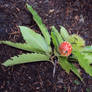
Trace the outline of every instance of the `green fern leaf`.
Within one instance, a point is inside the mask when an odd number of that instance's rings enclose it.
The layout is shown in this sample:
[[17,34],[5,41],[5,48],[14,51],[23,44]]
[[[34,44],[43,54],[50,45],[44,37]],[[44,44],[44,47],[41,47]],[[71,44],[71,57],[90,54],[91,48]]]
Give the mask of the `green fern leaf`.
[[49,46],[50,46],[50,36],[48,31],[46,27],[42,22],[41,18],[37,13],[32,7],[33,6],[31,6],[27,4],[27,8],[32,14],[35,21],[38,25],[42,33],[45,38],[45,39]]
[[27,54],[18,55],[18,57],[16,56],[13,57],[2,64],[2,65],[6,66],[10,66],[18,64],[28,63],[31,62],[44,61],[49,61],[49,56],[43,54],[31,53],[32,54],[29,53]]

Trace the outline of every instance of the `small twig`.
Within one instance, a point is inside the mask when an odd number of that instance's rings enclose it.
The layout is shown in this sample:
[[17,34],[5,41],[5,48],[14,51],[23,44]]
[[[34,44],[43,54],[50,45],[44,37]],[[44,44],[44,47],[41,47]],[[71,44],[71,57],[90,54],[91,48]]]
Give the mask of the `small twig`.
[[53,78],[54,78],[56,70],[57,61],[56,59],[54,63],[53,74]]

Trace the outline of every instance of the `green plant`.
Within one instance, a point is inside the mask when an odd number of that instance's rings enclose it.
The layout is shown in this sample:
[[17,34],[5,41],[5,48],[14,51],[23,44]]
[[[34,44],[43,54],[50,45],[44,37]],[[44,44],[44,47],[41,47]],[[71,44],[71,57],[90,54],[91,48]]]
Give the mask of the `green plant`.
[[[16,43],[9,41],[0,41],[0,44],[4,44],[20,49],[24,50],[29,51],[29,53],[20,55],[18,56],[19,57],[15,56],[3,63],[4,66],[10,66],[18,64],[26,63],[30,62],[45,61],[51,61],[53,56],[58,58],[58,62],[63,69],[68,73],[71,71],[79,77],[82,82],[82,79],[80,75],[80,72],[75,65],[74,62],[77,61],[84,70],[91,76],[92,76],[92,66],[91,68],[92,60],[92,46],[85,46],[85,41],[79,36],[75,34],[71,35],[69,35],[67,31],[64,27],[60,26],[60,34],[58,31],[53,25],[51,28],[51,37],[46,27],[42,22],[42,21],[40,17],[37,13],[31,6],[27,4],[27,9],[32,13],[33,17],[33,18],[39,27],[42,33],[42,35],[39,34],[35,32],[31,29],[27,27],[23,26],[19,26],[21,32],[24,40],[25,40],[25,43]],[[69,53],[67,56],[63,56],[60,54],[60,50],[59,48],[60,44],[64,42],[64,41],[69,43],[70,45],[71,43],[72,53],[72,55],[70,50]],[[54,50],[52,49],[50,43],[51,45],[51,39],[54,46]],[[65,52],[68,53],[68,51]],[[67,49],[62,49],[65,50]],[[53,54],[54,52],[54,56]]]

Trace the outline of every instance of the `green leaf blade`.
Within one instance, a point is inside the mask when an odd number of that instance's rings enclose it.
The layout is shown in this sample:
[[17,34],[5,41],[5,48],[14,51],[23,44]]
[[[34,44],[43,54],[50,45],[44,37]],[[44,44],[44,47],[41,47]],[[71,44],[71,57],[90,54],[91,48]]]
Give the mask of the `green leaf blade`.
[[54,32],[54,34],[56,37],[59,44],[60,45],[63,41],[63,40],[60,34],[56,28],[54,27],[56,26],[52,26],[51,29],[52,32]]
[[9,41],[0,41],[0,44],[5,44],[10,46],[13,47],[23,50],[27,51],[40,53],[45,53],[43,51],[39,49],[32,46],[30,45],[32,44],[22,43],[16,43]]
[[82,52],[87,52],[88,53],[92,52],[92,46],[85,46],[82,50]]
[[63,41],[63,40],[60,34],[57,29],[53,26],[51,28],[51,35],[52,41],[54,45],[55,49],[54,50],[55,55],[57,55],[59,52],[59,46]]
[[73,53],[78,60],[78,61],[80,65],[86,72],[87,73],[91,76],[92,76],[92,66],[91,66],[89,61],[88,58],[86,58],[84,54],[79,52],[80,51],[75,51],[77,52],[73,52]]
[[59,44],[57,40],[57,37],[56,37],[54,32],[52,30],[51,33],[51,37],[54,45],[57,51],[58,51]]
[[51,52],[48,45],[47,44],[43,37],[39,34],[35,32],[31,29],[27,27],[23,26],[19,26],[21,32],[23,37],[26,42],[26,43],[31,44],[32,47],[37,48],[47,53],[50,53]]
[[67,61],[67,58],[62,57],[64,58],[59,57],[59,63],[64,70],[68,73],[70,72],[70,69],[82,82],[83,80],[80,75],[80,73],[76,67],[72,64]]
[[83,56],[84,54],[85,59],[87,59],[89,64],[92,64],[92,53],[88,53],[90,52],[86,53],[88,52],[84,53],[82,51]]
[[27,63],[31,62],[44,61],[49,61],[49,56],[42,54],[32,53],[30,54],[29,52],[28,54],[24,54],[17,56],[19,57],[15,56],[13,57],[2,64],[2,65],[7,66],[11,66],[19,64]]
[[79,78],[82,82],[83,80],[80,75],[80,71],[78,71],[78,70],[72,63],[71,66],[71,70],[76,76],[77,74],[78,79]]
[[48,31],[46,27],[42,22],[41,18],[37,13],[32,7],[33,6],[31,6],[27,4],[27,9],[32,13],[33,17],[33,18],[38,25],[42,33],[45,38],[45,39],[49,46],[50,46],[50,40],[51,42],[50,37],[50,36]]
[[69,34],[66,29],[62,26],[60,26],[60,33],[62,37],[66,42],[67,38],[68,40]]
[[59,62],[62,68],[68,73],[69,73],[71,69],[71,65],[68,63],[67,59],[63,57],[64,58],[60,58],[59,56]]

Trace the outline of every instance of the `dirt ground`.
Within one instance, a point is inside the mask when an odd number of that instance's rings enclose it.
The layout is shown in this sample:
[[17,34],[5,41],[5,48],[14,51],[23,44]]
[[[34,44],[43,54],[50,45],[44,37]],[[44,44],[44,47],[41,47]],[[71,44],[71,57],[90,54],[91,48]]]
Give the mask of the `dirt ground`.
[[[91,6],[92,1],[90,0],[0,0],[0,40],[9,40],[15,42],[24,42],[24,41],[20,32],[17,26],[22,25],[28,26],[38,32],[40,32],[40,31],[33,19],[31,14],[30,14],[26,8],[25,4],[28,3],[33,6],[33,7],[38,13],[41,17],[44,23],[47,27],[50,33],[50,27],[53,25],[57,27],[59,30],[59,25],[61,25],[65,27],[68,31],[71,34],[75,33],[78,34],[84,38],[86,42],[86,45],[91,45],[92,43],[92,10],[92,4]],[[5,67],[1,65],[1,63],[13,56],[23,53],[27,52],[17,49],[4,45],[0,45],[0,88],[0,92],[92,92],[92,77],[91,77],[84,72],[80,67],[82,75],[84,82],[83,84],[72,72],[68,74],[58,65],[57,64],[55,77],[53,79],[53,66],[50,62],[46,62],[32,63],[18,65],[10,67]]]

